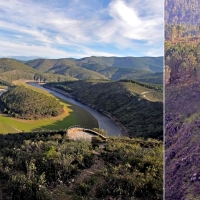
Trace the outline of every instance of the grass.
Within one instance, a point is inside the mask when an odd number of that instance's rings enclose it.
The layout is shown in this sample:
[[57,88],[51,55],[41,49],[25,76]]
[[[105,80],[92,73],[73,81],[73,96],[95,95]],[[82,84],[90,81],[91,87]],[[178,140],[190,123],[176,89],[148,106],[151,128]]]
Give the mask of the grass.
[[123,84],[124,88],[135,94],[137,94],[142,98],[144,98],[144,93],[145,95],[145,97],[149,100],[153,102],[159,102],[163,101],[163,93],[161,92],[156,92],[155,90],[144,87],[137,84],[134,85],[134,84],[130,82],[127,82],[123,83],[122,81],[122,86]]
[[[5,115],[1,114],[0,117],[0,133],[14,133],[23,131],[27,132],[31,131],[48,130],[66,129],[70,126],[75,125],[81,125],[93,128],[98,127],[98,123],[96,119],[88,112],[81,108],[77,106],[72,104],[70,105],[64,101],[60,99],[59,99],[61,103],[65,106],[64,107],[65,112],[61,115],[56,117],[48,118],[36,120],[25,120],[9,117]],[[20,84],[39,92],[45,93],[47,95],[52,95],[49,93],[39,88],[38,88],[28,85],[23,81],[15,81],[15,84]]]

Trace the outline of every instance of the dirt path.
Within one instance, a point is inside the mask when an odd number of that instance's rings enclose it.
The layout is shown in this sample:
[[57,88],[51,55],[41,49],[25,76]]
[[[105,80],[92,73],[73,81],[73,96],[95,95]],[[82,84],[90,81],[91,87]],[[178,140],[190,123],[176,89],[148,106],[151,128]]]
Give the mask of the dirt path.
[[150,101],[152,100],[147,97],[146,96],[145,94],[150,92],[151,91],[148,91],[140,93],[144,96],[143,97]]
[[21,132],[23,130],[20,130],[13,126],[9,126],[11,127],[18,132]]
[[98,152],[94,151],[95,156],[94,161],[95,159],[95,163],[89,168],[81,171],[81,172],[78,176],[74,181],[74,185],[78,185],[83,182],[85,178],[89,177],[89,176],[94,174],[102,169],[104,165],[104,163],[103,159],[98,156]]
[[[84,180],[90,177],[91,175],[99,173],[97,172],[101,170],[102,170],[104,166],[104,162],[102,158],[100,157],[100,153],[94,150],[93,149],[94,157],[94,164],[89,168],[81,171],[75,178],[70,181],[71,182],[69,186],[64,185],[60,186],[59,186],[55,189],[52,190],[53,198],[55,200],[71,200],[73,195],[72,194],[76,193],[77,187],[78,186],[82,183],[84,183]],[[95,184],[91,186],[90,192],[88,194],[89,197],[88,200],[92,200],[97,198],[95,198],[95,194],[96,188],[99,183],[100,182],[95,182]],[[68,193],[65,192],[68,191]]]

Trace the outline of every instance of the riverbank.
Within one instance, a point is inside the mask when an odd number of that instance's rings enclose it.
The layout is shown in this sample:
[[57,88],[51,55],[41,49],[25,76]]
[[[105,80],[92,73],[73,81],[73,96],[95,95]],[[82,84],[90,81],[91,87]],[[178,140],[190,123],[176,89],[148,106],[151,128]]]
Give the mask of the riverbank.
[[37,83],[33,82],[26,82],[30,85],[46,90],[57,97],[58,97],[66,101],[71,104],[71,103],[77,105],[82,108],[89,112],[91,114],[97,119],[99,126],[100,129],[103,129],[107,131],[109,136],[117,136],[122,134],[122,132],[121,127],[117,126],[113,120],[106,115],[99,111],[83,103],[74,97],[70,97],[69,94],[67,95],[60,92],[46,87],[43,87]]
[[[60,102],[64,105],[66,112],[56,117],[46,118],[35,120],[24,120],[12,117],[8,117],[3,114],[0,114],[0,133],[4,133],[5,134],[9,133],[26,132],[30,132],[48,130],[55,130],[66,129],[69,127],[77,124],[86,127],[93,128],[97,128],[99,127],[98,122],[89,112],[85,111],[85,109],[81,108],[80,107],[73,104],[69,104],[69,103],[61,99],[60,98]],[[17,85],[18,84],[30,88],[35,91],[43,93],[50,96],[55,96],[46,91],[43,87],[39,88],[38,88],[25,84],[25,83],[24,79],[22,82],[18,81]]]
[[114,117],[109,113],[102,109],[101,109],[96,106],[91,104],[87,104],[81,100],[82,99],[77,98],[69,93],[57,88],[53,87],[51,87],[44,85],[43,87],[50,89],[59,93],[67,96],[68,97],[80,102],[81,103],[96,110],[109,118],[115,123],[115,125],[121,129],[121,134],[122,132],[124,136],[128,136],[128,132],[127,128],[122,125],[117,119],[118,118]]

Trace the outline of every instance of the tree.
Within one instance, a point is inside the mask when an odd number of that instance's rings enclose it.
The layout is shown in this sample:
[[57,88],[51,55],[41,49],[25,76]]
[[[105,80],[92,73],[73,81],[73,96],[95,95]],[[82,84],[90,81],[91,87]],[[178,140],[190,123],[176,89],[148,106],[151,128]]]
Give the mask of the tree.
[[181,38],[182,36],[183,30],[181,25],[179,25],[176,27],[178,38]]
[[176,26],[172,26],[171,31],[171,39],[170,37],[171,41],[175,41],[173,40],[175,39],[177,35],[177,31],[175,27]]
[[168,84],[170,81],[170,76],[171,70],[169,66],[167,64],[165,67],[165,84]]

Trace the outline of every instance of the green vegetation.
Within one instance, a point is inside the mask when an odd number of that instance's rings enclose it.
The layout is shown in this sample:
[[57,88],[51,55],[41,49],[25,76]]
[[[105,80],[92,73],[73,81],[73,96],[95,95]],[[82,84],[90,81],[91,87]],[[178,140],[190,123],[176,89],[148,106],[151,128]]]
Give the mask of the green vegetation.
[[200,70],[199,64],[200,60],[199,47],[200,49],[199,9],[199,1],[192,1],[176,0],[172,1],[166,0],[166,21],[171,24],[166,24],[165,35],[166,35],[165,50],[165,80],[166,84],[165,91],[165,200],[178,199],[199,199],[199,160],[199,133],[200,121],[199,114],[200,100],[199,96]]
[[12,84],[0,79],[0,86],[5,86],[10,87],[14,85]]
[[178,42],[178,41],[175,43],[171,41],[166,41],[165,48],[165,59],[166,71],[165,76],[166,74],[166,82],[169,83],[177,83],[186,84],[184,83],[193,84],[198,84],[199,82],[200,68],[198,64],[200,61],[200,56],[199,52],[200,46],[200,41],[195,42],[191,41],[192,42],[183,40],[186,42]]
[[159,72],[157,73],[149,74],[141,76],[140,76],[137,78],[135,79],[138,80],[139,82],[143,82],[155,84],[163,84],[163,73],[159,73]]
[[24,119],[36,119],[53,116],[57,116],[63,113],[63,107],[56,98],[51,97],[34,91],[23,86],[17,86],[6,92],[1,95],[0,100],[1,110],[11,116]]
[[150,81],[154,83],[158,83],[162,84],[163,66],[163,57],[121,57],[123,58],[117,57],[99,57],[91,56],[93,57],[88,57],[80,59],[73,59],[69,58],[63,59],[38,59],[26,62],[26,64],[30,66],[43,72],[56,74],[60,74],[64,75],[67,74],[71,76],[80,80],[93,79],[109,79],[113,80],[128,79],[141,79],[145,82]]
[[163,105],[162,101],[163,95],[162,90],[162,86],[156,85],[148,85],[144,83],[140,83],[133,81],[121,81],[117,82],[101,81],[94,80],[92,81],[80,81],[70,82],[50,83],[46,84],[46,87],[54,87],[60,89],[69,93],[77,99],[82,102],[93,107],[98,110],[106,114],[128,129],[128,134],[132,137],[157,138],[162,139],[163,133]]
[[7,82],[11,84],[13,81],[21,79],[30,80],[35,80],[39,82],[50,82],[54,81],[61,82],[59,81],[80,80],[93,79],[106,80],[110,79],[114,80],[127,79],[135,79],[140,80],[145,82],[149,82],[162,84],[163,68],[163,57],[143,57],[139,58],[129,57],[120,58],[114,57],[89,57],[91,58],[75,59],[39,59],[28,61],[25,63],[11,59],[5,58],[0,58],[0,79]]
[[98,127],[98,123],[96,119],[89,113],[82,109],[74,105],[70,105],[63,102],[65,112],[61,115],[56,117],[42,119],[36,120],[23,120],[15,118],[8,117],[1,114],[0,117],[0,124],[1,130],[0,128],[0,133],[14,133],[24,131],[29,131],[48,130],[54,130],[65,129],[73,125],[77,125],[78,124],[84,126],[93,128],[94,127]]
[[[55,131],[27,133],[0,135],[0,199],[13,199],[17,200],[30,199],[38,200],[77,199],[108,199],[112,198],[116,199],[120,198],[127,199],[131,198],[145,200],[143,199],[161,200],[163,197],[163,183],[162,142],[153,140],[149,140],[150,148],[144,148],[134,139],[132,139],[114,138],[107,142],[105,149],[94,149],[91,143],[69,140],[66,135],[66,131]],[[140,142],[144,141],[140,138]]]
[[[1,96],[1,106],[9,115],[31,119],[27,120],[11,117],[1,113],[0,122],[1,132],[10,134],[0,134],[0,199],[24,200],[28,199],[33,200],[92,199],[145,199],[160,200],[163,196],[163,159],[162,146],[163,126],[162,118],[163,112],[163,102],[162,86],[127,80],[115,82],[107,80],[110,78],[114,80],[140,78],[144,81],[148,79],[156,82],[162,75],[162,57],[156,58],[139,58],[92,57],[80,59],[60,59],[56,60],[44,59],[38,59],[27,63],[30,67],[11,59],[0,59],[0,76],[3,81],[10,83],[14,82],[19,84],[19,79],[28,79],[43,83],[53,81],[45,86],[53,86],[71,94],[80,101],[93,107],[111,117],[119,126],[123,127],[122,134],[138,138],[118,137],[110,137],[106,142],[97,137],[92,138],[92,143],[68,140],[65,129],[72,125],[77,124],[93,128],[98,126],[97,121],[88,113],[74,105],[70,106],[60,100],[55,100],[46,92],[42,92],[37,88],[31,90],[31,86],[20,86],[14,87]],[[49,108],[43,109],[43,103],[58,108],[57,112]],[[58,114],[64,107],[64,113],[56,116],[43,119],[44,115],[50,116]],[[92,79],[90,78],[103,80],[75,81],[77,79]],[[106,136],[106,131],[96,128],[95,130]],[[146,139],[150,137],[161,140]],[[161,73],[155,76],[155,72]],[[37,120],[34,118],[43,118]],[[71,80],[66,82],[63,80]]]
[[156,90],[158,92],[163,92],[163,85],[158,84],[154,84],[141,82],[134,80],[121,80],[121,82],[130,82],[141,86],[146,88]]
[[[56,117],[47,118],[35,120],[22,120],[17,118],[9,117],[8,117],[3,114],[0,115],[0,125],[1,129],[0,132],[3,133],[14,133],[23,131],[27,131],[50,130],[54,130],[65,129],[73,125],[77,125],[77,124],[88,127],[95,128],[93,127],[98,127],[98,123],[96,119],[89,113],[83,109],[77,106],[72,104],[70,105],[63,101],[64,100],[59,99],[59,100],[64,107],[64,113]],[[27,84],[21,81],[15,81],[15,84],[22,85],[25,87],[45,95],[53,97],[54,96],[45,91]]]
[[171,24],[166,23],[165,26],[165,39],[168,40],[176,41],[177,39],[182,42],[184,41],[183,39],[185,38],[187,40],[192,40],[194,41],[199,40],[200,32],[199,25],[197,24],[188,24],[184,23],[180,24],[175,23]]
[[41,80],[51,81],[55,81],[59,80],[61,81],[70,80],[74,80],[76,79],[67,75],[63,76],[64,75],[51,74],[43,73],[30,67],[26,65],[21,62],[12,59],[4,58],[0,58],[0,80],[8,82],[10,84],[12,84],[13,81],[21,79],[29,80],[33,80],[35,74],[39,74],[42,79]]
[[35,59],[37,60],[30,61],[26,63],[28,65],[32,67],[41,71],[41,72],[45,72],[51,74],[56,74],[67,75],[76,79],[108,79],[104,76],[96,72],[79,67],[73,60],[69,59]]
[[[154,72],[162,72],[163,61],[163,57],[100,57],[93,56],[89,57],[83,58],[79,60],[78,61],[85,64],[88,64],[88,66],[97,66],[101,67],[101,70],[106,67],[128,68],[143,70],[148,70]],[[100,71],[100,68],[97,70]]]

